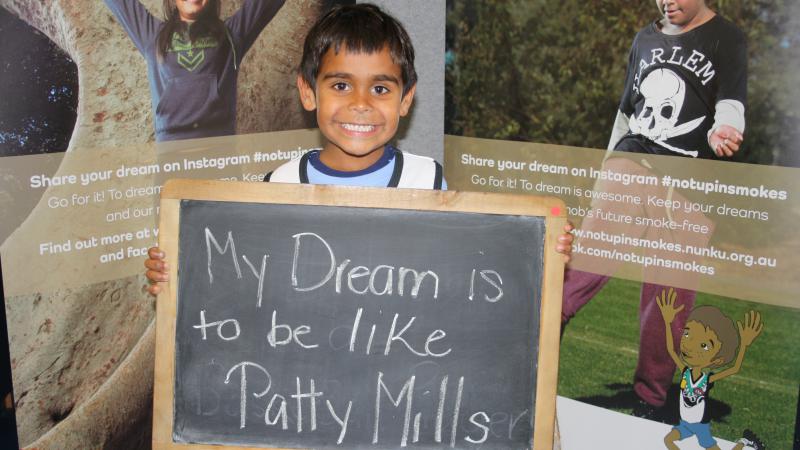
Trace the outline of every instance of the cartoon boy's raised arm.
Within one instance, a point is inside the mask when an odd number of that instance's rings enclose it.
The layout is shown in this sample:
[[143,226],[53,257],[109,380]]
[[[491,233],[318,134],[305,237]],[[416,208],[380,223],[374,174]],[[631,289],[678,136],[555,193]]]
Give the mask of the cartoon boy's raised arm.
[[678,356],[674,349],[674,343],[671,331],[671,324],[675,317],[686,305],[682,305],[676,308],[675,303],[677,295],[671,287],[668,294],[665,289],[656,298],[658,306],[662,314],[664,321],[666,333],[666,345],[668,353],[681,372],[685,369],[686,365]]
[[759,313],[755,311],[750,311],[745,316],[745,324],[743,325],[741,321],[737,321],[737,326],[739,330],[740,338],[740,344],[737,356],[734,365],[718,373],[710,375],[709,382],[715,382],[734,374],[738,373],[742,365],[746,350],[761,332],[763,328],[763,324]]

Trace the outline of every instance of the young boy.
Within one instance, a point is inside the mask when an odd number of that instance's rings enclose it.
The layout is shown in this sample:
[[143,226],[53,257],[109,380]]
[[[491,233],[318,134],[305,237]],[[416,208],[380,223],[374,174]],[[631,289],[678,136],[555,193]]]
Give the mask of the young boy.
[[[747,349],[761,332],[763,327],[759,312],[751,311],[746,314],[744,326],[740,321],[735,327],[732,320],[725,316],[716,307],[704,306],[695,308],[690,314],[680,340],[680,356],[675,352],[670,326],[676,315],[684,306],[675,307],[676,294],[671,288],[668,295],[664,290],[656,300],[662,315],[666,331],[666,350],[681,372],[680,395],[680,423],[671,430],[663,440],[668,449],[679,449],[674,442],[696,435],[700,445],[705,448],[719,449],[710,432],[709,393],[715,382],[739,372]],[[741,450],[745,444],[752,446],[756,443],[752,437],[749,441],[741,440],[735,445],[734,450]],[[728,364],[735,359],[733,366],[716,373],[710,371]]]
[[[317,22],[306,37],[297,85],[302,104],[309,111],[315,110],[319,128],[326,141],[321,151],[313,151],[281,166],[267,177],[273,182],[331,184],[356,186],[446,189],[440,165],[432,159],[399,151],[389,143],[396,133],[400,117],[407,115],[414,97],[417,77],[414,65],[414,51],[409,36],[399,22],[373,5],[359,4],[334,8]],[[161,290],[157,283],[168,280],[168,266],[159,248],[151,248],[145,266],[149,269],[146,274],[151,283],[149,290],[154,296]],[[555,248],[568,259],[571,251],[572,227],[568,225]]]
[[442,178],[442,167],[433,159],[401,152],[387,143],[396,133],[400,117],[407,116],[415,93],[417,76],[414,65],[414,50],[409,37],[400,24],[372,4],[334,9],[320,19],[306,37],[297,85],[301,101],[306,110],[316,112],[318,126],[326,141],[321,151],[312,151],[305,156],[280,167],[267,178],[271,181],[320,184],[439,189],[447,187]]
[[[708,158],[731,157],[742,144],[745,123],[746,81],[747,68],[745,39],[743,33],[734,25],[711,10],[703,0],[655,0],[663,18],[645,26],[635,37],[630,52],[624,90],[608,148],[616,152]],[[633,389],[642,402],[634,409],[634,414],[644,417],[658,417],[660,407],[664,404],[674,369],[667,355],[653,349],[662,349],[661,335],[652,332],[658,319],[652,300],[665,286],[644,282],[640,297],[640,348]],[[562,321],[566,322],[602,288],[609,278],[585,272],[572,271],[565,274],[565,296]],[[688,289],[676,289],[679,304],[688,306],[685,312],[677,317],[674,329],[677,337],[697,293]],[[647,211],[620,210],[617,203],[602,204],[604,210],[628,215],[647,214]],[[705,223],[709,220],[699,213],[689,218],[692,223]],[[664,193],[673,200],[684,203],[680,192]],[[635,235],[640,230],[616,229],[617,234]],[[584,220],[584,228],[592,226]]]

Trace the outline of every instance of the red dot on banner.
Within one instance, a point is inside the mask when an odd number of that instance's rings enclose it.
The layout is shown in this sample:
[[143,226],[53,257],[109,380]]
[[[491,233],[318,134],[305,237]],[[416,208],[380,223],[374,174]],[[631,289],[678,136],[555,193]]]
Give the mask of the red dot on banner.
[[551,208],[551,214],[554,216],[559,216],[561,211],[559,207],[556,206]]

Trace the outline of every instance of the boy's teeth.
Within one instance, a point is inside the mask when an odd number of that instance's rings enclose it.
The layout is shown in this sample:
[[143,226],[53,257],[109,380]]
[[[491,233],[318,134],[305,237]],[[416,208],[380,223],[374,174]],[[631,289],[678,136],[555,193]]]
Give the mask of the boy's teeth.
[[346,129],[350,131],[359,132],[368,132],[373,130],[375,126],[369,125],[365,125],[351,124],[345,123],[341,125]]

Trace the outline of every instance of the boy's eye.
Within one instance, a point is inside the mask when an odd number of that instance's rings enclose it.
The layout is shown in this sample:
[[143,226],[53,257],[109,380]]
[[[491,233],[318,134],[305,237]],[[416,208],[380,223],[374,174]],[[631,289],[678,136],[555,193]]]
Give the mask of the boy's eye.
[[689,334],[688,330],[684,330],[683,335],[684,337],[688,337],[689,335]]
[[390,91],[387,87],[380,85],[373,87],[373,91],[377,94],[379,95],[383,95],[389,93]]
[[332,85],[332,87],[333,89],[339,91],[344,91],[348,89],[349,87],[347,83],[343,82],[337,82]]
[[704,343],[701,343],[700,346],[703,350],[708,350],[708,344]]

